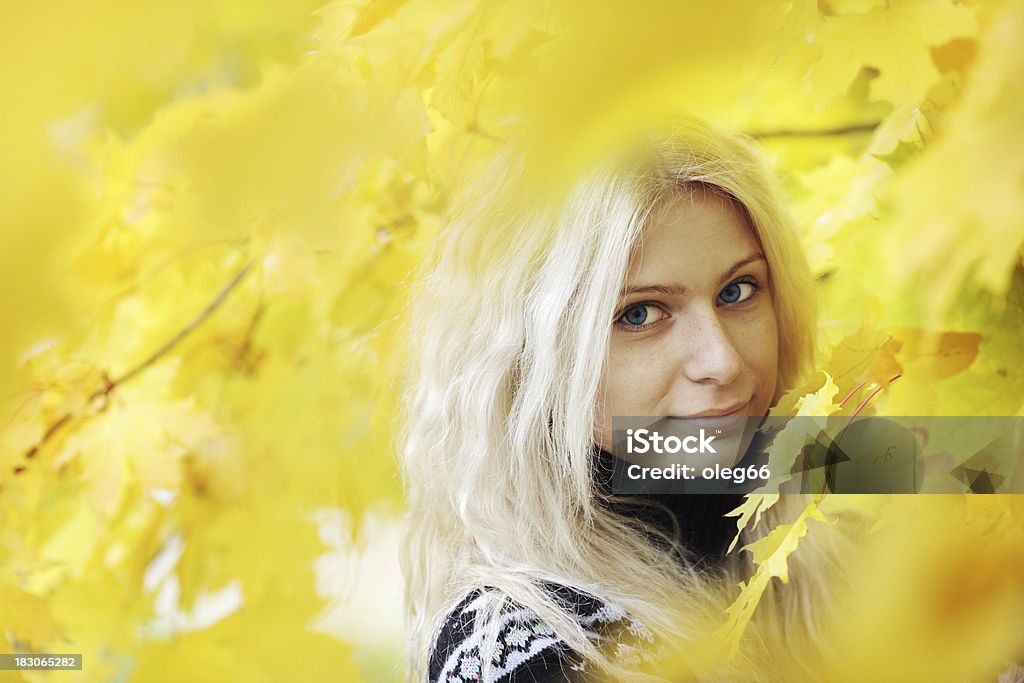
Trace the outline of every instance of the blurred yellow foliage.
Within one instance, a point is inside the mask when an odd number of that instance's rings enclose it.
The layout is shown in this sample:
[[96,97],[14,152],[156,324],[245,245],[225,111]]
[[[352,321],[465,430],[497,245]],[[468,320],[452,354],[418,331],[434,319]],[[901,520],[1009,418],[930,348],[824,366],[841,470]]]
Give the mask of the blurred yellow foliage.
[[[342,508],[357,520],[370,509],[401,510],[392,444],[403,343],[402,310],[412,273],[435,238],[451,196],[507,136],[527,129],[546,142],[551,162],[568,173],[602,153],[608,142],[652,118],[685,113],[748,132],[763,143],[794,207],[823,298],[821,373],[783,399],[787,414],[1024,414],[1024,127],[1024,1],[838,0],[565,3],[422,0],[91,2],[52,1],[0,7],[0,90],[7,99],[0,134],[0,320],[0,651],[83,652],[86,666],[61,680],[398,680],[402,644],[389,642],[389,664],[309,626],[325,606],[311,564],[326,548],[309,516],[319,508]],[[1024,562],[1020,503],[995,495],[984,500],[928,497],[875,511],[886,519],[856,562],[867,596],[836,626],[837,680],[959,680],[997,673],[1003,663],[1021,655]],[[830,507],[816,503],[748,549],[759,568],[723,619],[723,643],[741,645],[744,625],[773,577],[783,580],[805,534],[830,534]],[[212,594],[237,596],[210,624],[194,617]],[[775,498],[751,498],[738,514],[740,528],[759,519]],[[0,680],[50,680],[42,674],[0,672]],[[776,444],[777,458],[796,458],[783,440]]]

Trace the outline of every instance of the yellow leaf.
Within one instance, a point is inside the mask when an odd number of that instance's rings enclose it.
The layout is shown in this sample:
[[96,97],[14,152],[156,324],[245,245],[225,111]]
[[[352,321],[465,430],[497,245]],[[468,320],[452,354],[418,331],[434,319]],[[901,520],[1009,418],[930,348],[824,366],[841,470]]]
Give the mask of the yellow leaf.
[[763,567],[771,576],[780,578],[785,584],[789,582],[787,559],[790,554],[796,550],[799,540],[807,533],[807,520],[816,519],[823,522],[828,521],[819,510],[816,503],[811,503],[794,524],[782,524],[773,529],[767,536],[743,548],[753,553],[753,560],[759,568]]
[[826,380],[820,389],[812,394],[805,395],[796,402],[797,416],[829,416],[839,408],[833,400],[838,392],[838,388],[829,372],[824,372]]
[[740,584],[740,594],[727,609],[728,620],[716,633],[722,640],[722,647],[728,650],[730,658],[736,654],[743,634],[771,578],[776,577],[788,583],[788,558],[797,548],[800,540],[808,531],[808,521],[814,519],[828,523],[827,518],[820,512],[816,503],[812,500],[793,523],[780,525],[765,537],[745,547],[753,553],[757,569],[749,581]]
[[[792,407],[796,414],[773,438],[767,450],[768,460],[767,466],[772,476],[755,493],[777,493],[784,484],[792,479],[793,467],[806,444],[814,442],[819,431],[826,427],[826,418],[838,410],[839,406],[834,401],[838,388],[829,373],[825,372],[825,382],[818,390],[804,395],[797,399]],[[787,408],[781,402],[770,414],[775,417],[781,416]],[[773,499],[764,509],[774,503]]]
[[972,36],[977,30],[975,15],[970,9],[955,4],[950,0],[928,0],[923,2],[891,2],[872,8],[868,13],[826,18],[823,24],[813,35],[813,40],[822,50],[822,60],[812,68],[811,79],[823,93],[842,94],[864,66],[874,68],[880,73],[871,84],[871,97],[901,104],[919,105],[940,75],[932,60],[930,49],[956,38]]
[[55,644],[62,636],[61,628],[53,618],[46,600],[8,583],[0,581],[0,632],[9,634],[18,639],[34,644]]
[[925,327],[939,327],[938,317],[967,280],[997,294],[1006,294],[1014,267],[1021,263],[1020,247],[1024,241],[1024,193],[1020,190],[1024,173],[1024,157],[1016,152],[1021,133],[1019,123],[1024,117],[1024,83],[1019,76],[1024,58],[1024,46],[1019,38],[1024,30],[1024,2],[1016,1],[1002,4],[979,43],[979,52],[957,108],[950,112],[940,135],[900,176],[892,187],[895,209],[884,239],[875,249],[886,258],[888,275],[893,283],[924,286],[923,304],[928,314]]
[[741,533],[748,527],[752,530],[756,528],[760,521],[762,513],[766,511],[778,501],[779,494],[751,494],[746,496],[744,502],[737,508],[725,514],[726,517],[740,517],[737,521],[737,532],[726,552],[731,552],[738,541]]

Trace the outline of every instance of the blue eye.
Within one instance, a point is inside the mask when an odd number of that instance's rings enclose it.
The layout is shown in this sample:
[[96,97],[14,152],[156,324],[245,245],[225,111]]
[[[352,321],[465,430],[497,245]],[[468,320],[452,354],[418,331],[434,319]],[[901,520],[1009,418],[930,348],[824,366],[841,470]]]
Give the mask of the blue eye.
[[727,285],[719,292],[719,302],[726,304],[732,304],[741,302],[750,298],[758,288],[755,283],[743,281],[738,281]]
[[654,323],[661,319],[658,317],[662,312],[660,308],[651,304],[633,304],[624,310],[616,321],[628,327],[643,327]]

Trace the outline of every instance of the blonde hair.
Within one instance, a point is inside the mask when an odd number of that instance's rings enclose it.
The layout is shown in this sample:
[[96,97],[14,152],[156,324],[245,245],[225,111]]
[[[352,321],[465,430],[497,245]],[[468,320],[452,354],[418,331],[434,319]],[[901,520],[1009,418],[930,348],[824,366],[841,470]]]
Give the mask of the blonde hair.
[[[410,622],[410,679],[425,680],[430,649],[446,613],[470,590],[479,589],[492,598],[492,616],[509,600],[534,609],[571,647],[604,672],[625,674],[586,637],[580,625],[536,584],[553,580],[618,604],[655,633],[691,649],[721,617],[722,601],[712,597],[750,572],[749,562],[732,558],[728,576],[697,570],[651,544],[651,532],[600,505],[593,472],[595,404],[617,301],[631,253],[659,201],[696,184],[728,197],[744,211],[768,262],[779,332],[778,395],[796,385],[812,361],[816,323],[813,280],[793,226],[752,143],[690,120],[612,155],[556,199],[523,199],[531,191],[527,155],[506,149],[459,204],[415,291],[410,325],[414,333],[401,452],[408,501],[407,538],[402,557]],[[786,516],[787,503],[779,503],[772,514]],[[809,598],[803,595],[793,607],[803,611]]]

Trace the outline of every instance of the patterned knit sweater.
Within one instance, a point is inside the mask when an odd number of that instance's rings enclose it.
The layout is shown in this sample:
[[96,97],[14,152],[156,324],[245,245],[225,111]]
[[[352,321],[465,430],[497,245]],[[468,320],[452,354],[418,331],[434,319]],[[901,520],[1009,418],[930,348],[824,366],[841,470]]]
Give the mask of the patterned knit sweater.
[[[485,633],[474,629],[474,620],[485,601],[480,589],[467,594],[445,619],[431,654],[428,679],[431,683],[588,681],[594,680],[594,673],[588,671],[585,662],[531,609],[512,603],[501,612],[498,637],[494,648],[481,653]],[[734,520],[723,516],[742,502],[742,495],[690,495],[650,495],[643,498],[657,506],[620,502],[609,503],[615,511],[643,521],[680,540],[697,557],[697,564],[712,567],[720,565],[736,528]],[[580,625],[591,640],[616,662],[629,666],[641,665],[652,658],[656,644],[649,630],[619,606],[565,586],[548,583],[541,585]],[[612,456],[602,451],[597,456],[603,470]],[[487,678],[483,678],[483,664],[486,657],[493,665]]]
[[[485,648],[483,632],[474,630],[474,619],[484,600],[479,590],[466,596],[450,614],[443,626],[430,662],[429,679],[431,683],[506,682],[522,681],[553,682],[593,680],[583,659],[572,651],[533,610],[512,603],[502,610],[499,622],[498,638],[492,648]],[[617,661],[626,664],[639,664],[654,640],[648,630],[619,607],[568,587],[545,584],[546,588],[576,620],[590,639]],[[486,679],[482,676],[484,659],[493,662]]]

